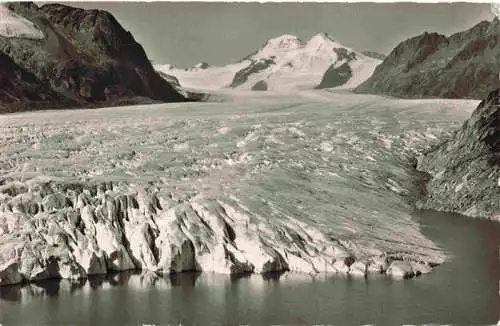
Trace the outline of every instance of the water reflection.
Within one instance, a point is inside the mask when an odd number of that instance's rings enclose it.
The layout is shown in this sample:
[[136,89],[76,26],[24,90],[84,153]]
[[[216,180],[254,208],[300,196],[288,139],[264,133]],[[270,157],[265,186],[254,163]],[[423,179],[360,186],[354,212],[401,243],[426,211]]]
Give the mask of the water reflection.
[[62,280],[52,279],[48,280],[39,281],[28,284],[0,287],[0,298],[3,300],[15,302],[23,302],[23,299],[34,297],[38,298],[41,297],[57,297],[61,291],[67,292],[73,294],[83,288],[88,280]]
[[57,279],[44,280],[16,285],[0,287],[0,299],[8,301],[21,303],[31,297],[56,297],[62,294],[75,295],[80,292],[87,293],[98,290],[100,291],[117,287],[126,287],[140,291],[147,291],[153,288],[160,290],[166,290],[174,287],[185,288],[193,288],[197,286],[204,286],[213,287],[230,285],[234,287],[243,282],[249,282],[254,289],[261,289],[267,284],[288,284],[309,282],[315,279],[326,276],[314,276],[298,273],[284,272],[268,273],[260,275],[245,274],[237,275],[228,275],[213,273],[189,272],[174,274],[163,275],[148,271],[125,271],[102,275],[93,275],[86,279],[75,280]]

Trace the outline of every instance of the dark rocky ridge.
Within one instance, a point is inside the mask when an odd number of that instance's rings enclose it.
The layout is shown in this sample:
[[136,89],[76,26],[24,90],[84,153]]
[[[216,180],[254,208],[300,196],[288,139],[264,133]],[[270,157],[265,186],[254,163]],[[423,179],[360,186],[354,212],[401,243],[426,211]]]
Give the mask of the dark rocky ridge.
[[357,60],[356,53],[348,50],[344,48],[335,48],[334,50],[337,55],[337,61],[346,61],[337,68],[337,62],[331,65],[325,72],[320,83],[316,88],[317,89],[331,88],[340,86],[346,83],[350,79],[352,78],[353,74],[349,64],[352,61]]
[[500,187],[498,183],[500,176],[500,88],[489,94],[487,98],[481,102],[471,116],[455,134],[452,138],[444,142],[421,158],[418,165],[418,169],[429,173],[432,177],[427,186],[427,197],[420,207],[460,213],[470,216],[500,219]]
[[245,83],[252,74],[255,74],[268,68],[275,63],[274,58],[266,59],[254,60],[252,62],[248,67],[242,69],[235,74],[231,83],[229,87],[235,88]]
[[498,87],[498,77],[500,70],[500,21],[496,19],[491,22],[484,21],[468,30],[454,34],[449,37],[436,33],[425,33],[407,40],[400,43],[376,69],[373,75],[355,90],[359,93],[376,93],[405,98],[437,97],[444,98],[472,98],[481,99],[488,95],[490,90]]
[[41,40],[0,37],[0,52],[11,58],[19,68],[33,75],[46,87],[57,93],[59,97],[68,99],[72,106],[98,106],[149,101],[171,102],[186,100],[169,83],[155,72],[141,45],[136,42],[130,32],[126,31],[122,27],[110,13],[99,10],[85,10],[58,4],[49,4],[39,7],[31,2],[7,4],[11,10],[33,22],[47,36]]
[[336,68],[335,65],[331,65],[324,74],[320,83],[316,88],[317,89],[331,88],[343,85],[352,77],[352,71],[348,63],[344,63],[339,67]]
[[160,71],[157,71],[157,72],[161,77],[169,82],[169,84],[173,86],[174,87],[181,87],[180,83],[177,77],[174,76]]
[[252,87],[253,92],[254,91],[267,91],[267,89],[268,87],[266,82],[262,80],[258,82]]
[[369,57],[381,60],[383,60],[388,56],[386,55],[378,52],[372,51],[365,51],[361,53]]

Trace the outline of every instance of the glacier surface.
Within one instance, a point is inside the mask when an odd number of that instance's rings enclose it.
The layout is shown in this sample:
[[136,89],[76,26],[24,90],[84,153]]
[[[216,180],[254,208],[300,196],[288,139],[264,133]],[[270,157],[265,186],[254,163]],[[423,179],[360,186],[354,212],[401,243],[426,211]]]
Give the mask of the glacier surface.
[[314,274],[323,272],[362,275],[385,272],[396,277],[407,277],[430,271],[431,266],[442,263],[446,257],[435,244],[421,234],[418,225],[411,217],[412,207],[408,200],[413,184],[409,160],[450,133],[470,114],[478,101],[404,100],[317,90],[257,97],[251,92],[234,92],[225,103],[184,103],[83,110],[48,111],[0,115],[0,285],[54,277],[73,279],[114,271],[141,269],[163,274],[197,270],[228,274],[269,272],[287,270]]

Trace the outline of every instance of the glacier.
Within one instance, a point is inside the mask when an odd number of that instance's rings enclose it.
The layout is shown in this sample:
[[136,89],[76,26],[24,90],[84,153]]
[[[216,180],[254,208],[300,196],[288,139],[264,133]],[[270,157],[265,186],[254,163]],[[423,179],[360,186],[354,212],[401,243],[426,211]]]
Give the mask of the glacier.
[[418,223],[410,218],[413,207],[410,199],[414,190],[412,160],[443,137],[449,136],[469,115],[478,101],[456,100],[403,100],[322,90],[312,90],[283,94],[278,92],[257,97],[254,92],[236,91],[217,94],[226,101],[217,103],[178,103],[96,109],[28,112],[0,116],[0,272],[0,285],[51,278],[80,279],[90,275],[137,269],[163,274],[191,271],[206,271],[228,274],[292,271],[312,274],[333,273],[365,276],[371,273],[384,273],[400,278],[426,273],[446,259],[446,255],[431,241],[421,234]]

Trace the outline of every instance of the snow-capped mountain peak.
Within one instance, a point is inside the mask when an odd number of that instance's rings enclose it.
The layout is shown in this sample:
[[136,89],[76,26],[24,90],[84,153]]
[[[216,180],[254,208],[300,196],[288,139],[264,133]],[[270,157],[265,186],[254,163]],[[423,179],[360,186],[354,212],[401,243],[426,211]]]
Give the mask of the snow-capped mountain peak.
[[303,46],[303,42],[297,37],[293,35],[289,34],[285,34],[268,40],[265,44],[262,50],[269,50],[274,49],[272,50],[286,49],[290,50],[299,48]]
[[351,48],[347,47],[342,44],[338,43],[336,40],[326,33],[318,33],[309,40],[305,46],[309,51],[320,51],[322,50],[331,51],[335,49],[344,49],[350,52],[355,52]]
[[334,44],[336,43],[334,39],[326,33],[322,32],[315,35],[308,41],[306,46],[309,47],[318,47],[327,44],[327,45]]
[[[206,89],[216,87],[228,87],[246,90],[259,90],[284,91],[299,89],[309,89],[317,87],[338,87],[353,88],[369,77],[380,60],[369,58],[337,42],[329,35],[325,33],[315,34],[307,43],[301,41],[297,36],[286,34],[270,39],[258,50],[238,63],[220,67],[212,67],[202,70],[196,69],[201,73],[196,75],[187,73],[178,74],[181,85],[185,81],[193,88],[199,85]],[[329,73],[328,78],[324,78],[325,72]]]
[[210,67],[211,66],[207,63],[202,61],[203,62],[200,62],[191,67],[184,69],[187,71],[197,71],[204,70]]

